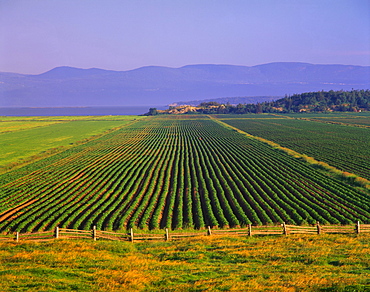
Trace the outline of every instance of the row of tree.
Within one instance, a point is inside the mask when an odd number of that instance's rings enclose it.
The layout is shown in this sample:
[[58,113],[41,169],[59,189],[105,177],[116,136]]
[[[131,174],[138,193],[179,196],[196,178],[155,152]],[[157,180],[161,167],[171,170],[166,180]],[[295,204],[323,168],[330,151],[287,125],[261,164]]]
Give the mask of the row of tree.
[[296,94],[279,99],[275,101],[258,103],[256,104],[239,104],[235,106],[229,104],[216,106],[213,104],[208,106],[203,104],[199,105],[199,111],[203,113],[233,113],[237,114],[250,113],[265,113],[282,112],[286,113],[291,112],[314,112],[337,111],[370,111],[370,90],[335,91],[331,90],[332,91],[307,92],[309,93]]
[[[283,98],[273,101],[264,102],[253,104],[245,104],[231,105],[230,103],[222,104],[215,102],[203,102],[197,108],[192,107],[186,110],[186,106],[180,106],[182,109],[182,113],[218,114],[235,114],[258,113],[279,113],[302,112],[317,112],[340,111],[351,111],[355,112],[360,111],[370,111],[370,90],[335,91],[331,90],[329,91],[323,91],[303,93],[301,94],[287,95]],[[155,108],[151,108],[146,115],[166,114],[173,113],[173,110],[177,107],[170,107],[170,109],[166,111],[159,111]]]

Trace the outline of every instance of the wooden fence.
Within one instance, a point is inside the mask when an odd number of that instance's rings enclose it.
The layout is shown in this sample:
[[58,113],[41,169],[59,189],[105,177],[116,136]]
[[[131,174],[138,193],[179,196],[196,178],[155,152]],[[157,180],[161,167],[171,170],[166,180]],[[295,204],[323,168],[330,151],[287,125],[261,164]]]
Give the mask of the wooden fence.
[[164,240],[168,241],[173,240],[179,240],[183,238],[206,236],[244,236],[267,235],[311,234],[351,234],[370,233],[370,224],[360,224],[358,221],[355,225],[339,226],[320,225],[318,222],[315,226],[303,226],[289,225],[284,223],[279,226],[254,226],[250,225],[246,228],[221,230],[208,227],[205,232],[198,232],[194,233],[186,232],[170,232],[167,228],[163,234],[152,234],[134,233],[133,228],[127,233],[121,233],[97,230],[94,225],[93,230],[83,230],[60,228],[56,227],[54,231],[45,231],[29,233],[21,233],[17,232],[13,234],[0,235],[0,241],[45,241],[59,239],[91,239],[95,240],[99,239],[106,240],[127,241]]

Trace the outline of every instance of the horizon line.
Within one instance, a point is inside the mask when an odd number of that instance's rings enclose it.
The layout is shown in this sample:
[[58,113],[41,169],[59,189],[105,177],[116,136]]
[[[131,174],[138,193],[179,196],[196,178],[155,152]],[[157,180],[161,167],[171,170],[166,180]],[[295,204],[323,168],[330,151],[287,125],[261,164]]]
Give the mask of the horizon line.
[[180,69],[185,67],[196,66],[223,66],[246,67],[254,67],[272,64],[286,63],[287,64],[298,64],[317,65],[340,66],[368,67],[370,67],[370,65],[363,65],[343,64],[335,63],[331,64],[327,63],[314,63],[295,61],[274,61],[276,62],[271,62],[254,65],[238,65],[234,64],[212,63],[202,63],[188,64],[183,66],[177,67],[166,66],[158,65],[148,65],[132,68],[134,69],[120,70],[109,69],[94,67],[84,68],[71,66],[67,65],[62,65],[54,67],[48,70],[41,73],[33,74],[35,73],[24,73],[5,71],[0,71],[0,73],[6,74],[6,73],[10,74],[27,75],[32,76],[36,76],[44,74],[58,68],[68,68],[82,70],[99,70],[115,72],[127,72],[136,70],[144,68],[148,68],[153,67],[159,68]]

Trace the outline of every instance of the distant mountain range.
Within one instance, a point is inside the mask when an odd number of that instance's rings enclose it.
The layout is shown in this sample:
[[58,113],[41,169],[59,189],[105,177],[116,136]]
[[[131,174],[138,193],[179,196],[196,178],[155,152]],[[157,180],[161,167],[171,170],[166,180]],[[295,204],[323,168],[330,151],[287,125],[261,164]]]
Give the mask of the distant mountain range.
[[38,75],[30,75],[0,72],[0,107],[41,107],[104,106],[165,105],[173,103],[227,97],[252,97],[261,96],[261,101],[266,101],[266,97],[322,90],[335,90],[370,89],[370,66],[332,65],[317,65],[305,63],[286,63],[282,62],[253,66],[215,65],[190,65],[179,68],[175,68],[152,66],[126,71],[115,71],[99,69],[82,69],[70,67],[58,67]]

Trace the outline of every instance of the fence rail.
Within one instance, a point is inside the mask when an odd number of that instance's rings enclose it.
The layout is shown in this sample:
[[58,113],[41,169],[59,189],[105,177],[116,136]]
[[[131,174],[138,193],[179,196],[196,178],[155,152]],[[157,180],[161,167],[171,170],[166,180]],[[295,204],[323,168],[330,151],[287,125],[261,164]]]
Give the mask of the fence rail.
[[318,233],[318,229],[317,226],[313,227],[314,226],[300,226],[290,225],[286,225],[286,230],[285,234],[316,234]]
[[82,230],[62,228],[56,227],[54,231],[44,231],[29,233],[22,233],[16,232],[13,234],[0,235],[0,241],[45,241],[57,239],[78,239],[87,238],[95,240],[99,239],[121,241],[127,241],[164,240],[179,240],[183,238],[206,236],[243,236],[266,235],[278,235],[301,234],[351,234],[370,233],[370,224],[361,224],[358,221],[355,225],[339,226],[330,226],[320,225],[318,221],[315,226],[302,226],[290,225],[283,223],[279,226],[254,226],[250,225],[246,228],[220,230],[208,227],[206,232],[188,233],[173,233],[166,229],[164,234],[150,234],[134,233],[133,228],[127,233],[120,233],[109,231],[96,230],[95,226],[90,230]]
[[126,241],[130,240],[130,236],[128,234],[124,233],[119,233],[107,231],[103,231],[97,230],[96,233],[96,237],[99,238],[109,240]]

